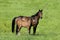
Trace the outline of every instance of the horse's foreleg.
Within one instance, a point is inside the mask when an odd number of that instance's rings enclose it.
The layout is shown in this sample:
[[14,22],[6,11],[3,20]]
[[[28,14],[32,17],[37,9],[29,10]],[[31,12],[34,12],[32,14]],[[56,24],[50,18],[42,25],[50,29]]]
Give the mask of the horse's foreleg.
[[30,35],[31,26],[29,28],[29,33]]
[[34,26],[33,29],[33,35],[35,35],[37,26]]
[[36,27],[34,27],[33,30],[33,35],[35,35],[36,31]]
[[27,26],[28,32],[30,35],[31,26]]

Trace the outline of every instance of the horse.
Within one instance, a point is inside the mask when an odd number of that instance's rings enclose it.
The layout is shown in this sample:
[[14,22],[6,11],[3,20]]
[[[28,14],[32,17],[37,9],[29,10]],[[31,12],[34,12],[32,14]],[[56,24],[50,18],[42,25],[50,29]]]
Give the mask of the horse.
[[14,17],[12,21],[12,33],[14,33],[14,27],[16,23],[16,36],[18,34],[22,27],[24,27],[28,29],[29,35],[30,33],[31,28],[33,25],[33,35],[35,35],[37,26],[39,23],[39,19],[43,19],[42,18],[43,13],[41,12],[44,10],[39,10],[37,13],[31,16],[22,16]]

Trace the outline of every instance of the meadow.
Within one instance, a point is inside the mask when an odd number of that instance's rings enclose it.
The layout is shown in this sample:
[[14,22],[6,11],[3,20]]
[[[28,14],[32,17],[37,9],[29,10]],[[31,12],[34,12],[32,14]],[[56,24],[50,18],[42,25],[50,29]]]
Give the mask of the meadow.
[[[0,40],[60,40],[60,0],[0,0]],[[27,31],[29,31],[25,28],[22,28],[20,32],[21,34],[18,36],[14,33],[11,32],[11,27],[12,19],[17,16],[22,16],[20,15],[25,16],[30,16],[36,13],[39,9],[43,9],[43,19],[40,19],[39,22],[36,33],[36,35],[31,35],[29,35]],[[31,34],[32,34],[33,30],[32,32],[33,28],[31,28]]]

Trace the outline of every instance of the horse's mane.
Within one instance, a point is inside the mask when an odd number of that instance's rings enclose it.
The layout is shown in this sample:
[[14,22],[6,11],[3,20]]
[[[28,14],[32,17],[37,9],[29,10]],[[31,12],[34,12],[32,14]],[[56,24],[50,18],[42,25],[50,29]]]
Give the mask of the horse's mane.
[[37,16],[39,12],[37,12],[37,13],[31,16],[32,17],[33,17]]

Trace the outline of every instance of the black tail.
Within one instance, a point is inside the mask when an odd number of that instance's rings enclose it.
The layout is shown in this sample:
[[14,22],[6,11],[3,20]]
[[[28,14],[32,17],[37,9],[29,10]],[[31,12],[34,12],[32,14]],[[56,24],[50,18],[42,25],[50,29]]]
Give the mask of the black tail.
[[12,20],[12,32],[14,32],[15,21],[16,17]]

